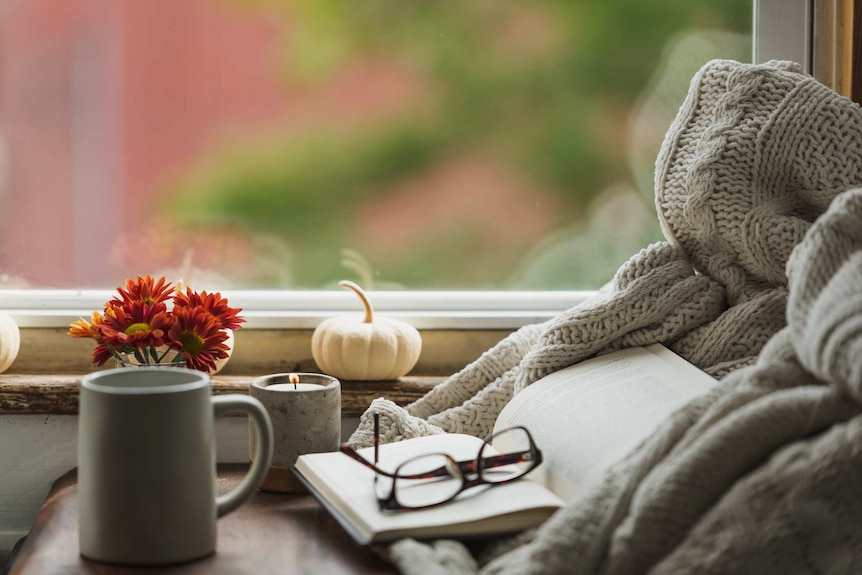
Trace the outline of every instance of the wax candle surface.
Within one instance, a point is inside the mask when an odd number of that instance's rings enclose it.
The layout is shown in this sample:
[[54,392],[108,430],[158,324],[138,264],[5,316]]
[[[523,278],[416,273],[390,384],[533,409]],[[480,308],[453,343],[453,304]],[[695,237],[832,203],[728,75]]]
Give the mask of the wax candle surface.
[[277,391],[305,391],[318,390],[323,388],[323,386],[314,384],[302,383],[292,384],[294,383],[281,383],[270,385],[265,387],[266,390]]

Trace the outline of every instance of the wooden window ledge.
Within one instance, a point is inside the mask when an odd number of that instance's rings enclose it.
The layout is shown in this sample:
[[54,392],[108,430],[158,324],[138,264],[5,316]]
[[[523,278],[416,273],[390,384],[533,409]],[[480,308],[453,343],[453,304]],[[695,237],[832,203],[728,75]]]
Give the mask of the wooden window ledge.
[[[27,374],[0,374],[0,415],[19,414],[37,414],[74,415],[78,413],[78,399],[81,375],[68,374],[62,375]],[[385,397],[399,405],[405,405],[418,399],[446,378],[440,377],[407,376],[395,381],[342,381],[342,416],[347,417],[356,417],[364,413],[372,400],[379,397]],[[248,394],[248,388],[253,376],[243,376],[217,375],[212,378],[213,393],[219,395],[235,393]]]

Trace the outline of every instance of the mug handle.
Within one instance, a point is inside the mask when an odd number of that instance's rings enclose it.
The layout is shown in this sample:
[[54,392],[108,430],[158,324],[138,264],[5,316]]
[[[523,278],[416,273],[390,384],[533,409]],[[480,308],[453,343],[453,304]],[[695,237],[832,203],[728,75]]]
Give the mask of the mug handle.
[[262,481],[271,464],[273,452],[273,433],[271,421],[267,412],[262,403],[253,397],[235,394],[210,397],[216,418],[229,413],[246,413],[254,425],[256,437],[254,452],[251,465],[247,473],[238,485],[232,491],[216,497],[217,517],[221,517],[234,510],[249,498],[255,491]]

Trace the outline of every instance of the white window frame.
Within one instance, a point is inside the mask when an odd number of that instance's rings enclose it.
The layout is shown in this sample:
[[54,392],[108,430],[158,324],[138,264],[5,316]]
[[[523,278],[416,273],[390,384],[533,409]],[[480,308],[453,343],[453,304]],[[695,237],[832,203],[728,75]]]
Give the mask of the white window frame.
[[[584,301],[594,292],[586,291],[373,291],[368,294],[376,312],[408,321],[419,329],[512,329],[546,320],[559,312]],[[222,291],[232,306],[243,308],[243,316],[248,320],[243,329],[312,329],[327,317],[348,313],[359,313],[362,307],[355,295],[344,290],[288,291],[238,291]],[[89,319],[92,310],[102,310],[104,303],[116,295],[112,290],[9,290],[0,292],[3,308],[15,318],[21,328],[51,328],[66,327],[80,316]]]
[[[421,329],[516,329],[524,325],[545,320],[572,306],[582,302],[595,292],[586,291],[437,291],[375,292],[371,297],[377,311],[405,319]],[[312,329],[325,317],[359,309],[355,296],[341,290],[317,291],[247,291],[225,292],[233,306],[243,307],[249,329]],[[799,62],[810,72],[812,61],[813,0],[753,0],[753,62],[763,62],[770,59],[789,59]],[[8,312],[25,328],[62,328],[81,316],[88,317],[92,310],[100,310],[103,304],[115,294],[111,291],[81,290],[5,290],[0,293],[0,307]]]
[[804,70],[811,75],[813,67],[814,0],[754,0],[753,29],[753,62],[761,63],[771,60],[790,60],[801,64]]

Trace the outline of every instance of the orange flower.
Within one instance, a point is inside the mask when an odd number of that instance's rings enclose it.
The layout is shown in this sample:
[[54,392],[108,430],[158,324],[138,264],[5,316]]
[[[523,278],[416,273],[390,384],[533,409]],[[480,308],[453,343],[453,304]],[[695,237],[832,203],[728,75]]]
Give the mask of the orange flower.
[[107,308],[100,327],[101,341],[111,348],[118,349],[128,346],[135,348],[158,347],[164,344],[164,338],[171,325],[171,318],[165,310],[164,304],[149,305],[143,301],[137,301],[118,306],[114,306]]
[[165,277],[161,277],[157,282],[148,274],[144,277],[138,276],[136,280],[127,279],[125,285],[125,290],[121,286],[118,290],[120,298],[114,297],[106,306],[114,306],[138,302],[142,302],[151,305],[158,304],[162,304],[168,300],[173,293],[173,287],[171,283],[167,282]]
[[186,356],[187,367],[203,371],[215,370],[216,360],[227,358],[229,349],[224,342],[228,337],[216,317],[201,307],[175,307],[172,313],[173,324],[170,329],[166,343],[170,347],[177,350]]
[[221,297],[220,292],[208,293],[205,291],[195,292],[187,288],[185,293],[179,292],[175,295],[173,300],[175,308],[192,308],[199,307],[211,314],[217,319],[222,329],[231,329],[235,330],[240,328],[240,324],[245,322],[245,319],[240,316],[241,308],[229,308],[227,299]]
[[93,311],[91,318],[92,323],[91,323],[82,318],[77,321],[71,323],[70,328],[67,334],[72,337],[79,338],[91,338],[98,341],[100,337],[100,331],[99,327],[103,320],[102,315],[97,311]]

